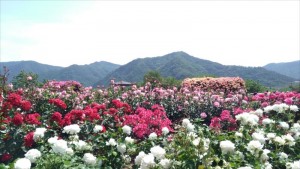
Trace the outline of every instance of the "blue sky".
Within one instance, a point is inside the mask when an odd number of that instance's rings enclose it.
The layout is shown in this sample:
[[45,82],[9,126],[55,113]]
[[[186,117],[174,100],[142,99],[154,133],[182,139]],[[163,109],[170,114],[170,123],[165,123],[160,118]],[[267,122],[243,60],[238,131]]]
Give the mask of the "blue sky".
[[299,60],[299,28],[299,1],[82,1],[70,1],[58,0],[46,1],[28,0],[17,1],[1,0],[0,49],[0,61],[34,60],[43,63],[61,66],[68,66],[72,64],[87,64],[97,61],[107,61],[119,64],[125,64],[134,59],[138,58],[160,56],[176,51],[184,51],[194,56],[228,65],[261,66],[273,62],[285,62]]

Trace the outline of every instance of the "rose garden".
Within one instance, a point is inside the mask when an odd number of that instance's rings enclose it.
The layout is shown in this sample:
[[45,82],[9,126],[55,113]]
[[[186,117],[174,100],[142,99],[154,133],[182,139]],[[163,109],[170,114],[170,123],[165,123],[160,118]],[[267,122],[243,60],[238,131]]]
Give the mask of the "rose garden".
[[127,169],[131,168],[152,169],[171,169],[180,168],[203,169],[210,168],[269,169],[273,168],[284,169],[300,169],[300,93],[272,91],[252,94],[246,92],[242,79],[236,79],[231,82],[229,78],[214,81],[206,79],[210,82],[193,82],[183,83],[181,87],[172,87],[164,88],[149,82],[139,88],[135,85],[128,87],[116,86],[112,85],[107,88],[99,88],[85,87],[74,81],[47,81],[40,87],[30,84],[30,77],[27,86],[22,88],[15,88],[11,85],[3,86],[0,103],[0,168],[13,168],[20,169],[35,168],[52,169],[75,168],[81,169],[88,168],[96,168]]

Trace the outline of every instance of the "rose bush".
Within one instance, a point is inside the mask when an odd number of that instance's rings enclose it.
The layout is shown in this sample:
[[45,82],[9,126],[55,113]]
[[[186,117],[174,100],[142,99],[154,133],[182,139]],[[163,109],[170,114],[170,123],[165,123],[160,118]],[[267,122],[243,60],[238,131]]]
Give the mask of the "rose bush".
[[133,86],[128,89],[116,86],[105,89],[94,89],[90,87],[83,87],[80,83],[72,81],[49,81],[42,87],[32,87],[15,89],[11,88],[1,96],[3,97],[0,101],[0,157],[1,167],[16,168],[139,168],[259,168],[295,168],[299,167],[300,137],[299,106],[300,94],[296,92],[267,92],[254,95],[246,94],[244,90],[222,91],[204,91],[199,88],[192,89],[187,87],[166,89],[148,84],[141,87]]

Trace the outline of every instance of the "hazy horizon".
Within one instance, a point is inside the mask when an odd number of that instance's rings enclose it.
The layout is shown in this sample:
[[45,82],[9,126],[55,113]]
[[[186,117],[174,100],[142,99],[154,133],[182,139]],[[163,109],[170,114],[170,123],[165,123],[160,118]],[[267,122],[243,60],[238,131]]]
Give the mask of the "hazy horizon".
[[1,0],[0,49],[0,62],[27,60],[31,60],[50,65],[66,67],[74,64],[81,65],[90,64],[97,61],[105,61],[121,65],[125,64],[137,58],[155,57],[182,50],[192,56],[226,65],[232,65],[256,67],[272,63],[289,62],[299,60],[300,50],[299,19],[299,1],[172,1],[59,1],[17,1]]

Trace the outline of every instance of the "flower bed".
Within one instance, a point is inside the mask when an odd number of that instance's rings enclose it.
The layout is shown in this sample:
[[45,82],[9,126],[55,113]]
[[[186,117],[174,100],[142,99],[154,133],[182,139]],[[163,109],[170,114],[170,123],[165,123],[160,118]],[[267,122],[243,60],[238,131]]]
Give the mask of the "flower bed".
[[0,137],[0,167],[15,168],[126,168],[245,168],[290,168],[294,169],[300,166],[300,121],[299,106],[300,94],[295,92],[270,92],[248,95],[242,90],[231,91],[226,93],[219,91],[204,91],[197,88],[193,90],[188,87],[166,89],[154,87],[149,84],[139,88],[135,86],[127,90],[117,87],[102,90],[82,87],[78,82],[53,82],[45,85],[41,88],[33,87],[26,89],[10,90],[3,94],[3,99],[1,99]]

